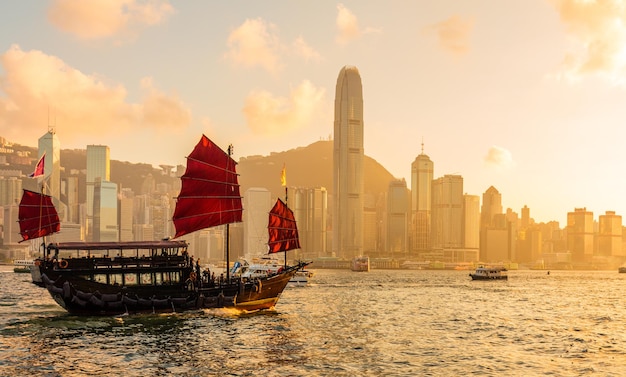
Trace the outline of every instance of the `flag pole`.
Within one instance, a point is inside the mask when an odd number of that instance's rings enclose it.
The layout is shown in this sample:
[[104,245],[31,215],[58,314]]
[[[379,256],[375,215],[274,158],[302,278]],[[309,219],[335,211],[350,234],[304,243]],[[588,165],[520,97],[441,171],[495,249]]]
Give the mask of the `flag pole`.
[[[285,204],[288,208],[288,188],[286,178],[286,166],[284,163],[281,173],[281,183],[285,188]],[[286,270],[287,266],[287,250],[285,250],[284,255],[284,267]]]

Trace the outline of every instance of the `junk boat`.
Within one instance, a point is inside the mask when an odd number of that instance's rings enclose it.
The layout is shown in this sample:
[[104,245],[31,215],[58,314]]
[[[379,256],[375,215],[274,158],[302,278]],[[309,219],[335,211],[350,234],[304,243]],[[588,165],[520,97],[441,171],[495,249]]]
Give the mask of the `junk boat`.
[[[260,277],[250,278],[231,276],[229,268],[218,279],[201,271],[198,261],[189,256],[186,241],[175,239],[191,232],[220,225],[226,225],[226,265],[229,266],[229,224],[242,221],[242,205],[235,162],[231,157],[231,147],[227,154],[204,135],[187,158],[187,165],[173,217],[176,233],[173,240],[126,242],[69,242],[48,244],[42,257],[36,259],[33,276],[39,276],[39,285],[45,287],[55,301],[70,313],[76,315],[114,315],[140,313],[171,312],[209,308],[231,308],[248,311],[269,309],[275,306],[290,279],[310,262],[299,262],[293,266],[283,266],[283,270]],[[38,194],[41,202],[47,202],[46,209],[52,214],[32,220],[40,214],[38,206],[25,206],[26,215],[20,217],[21,234],[25,240],[59,231],[58,218],[48,195]],[[270,252],[288,251],[295,241],[281,241],[279,232],[270,233],[270,244],[277,244]]]
[[491,267],[479,266],[473,273],[469,273],[469,276],[474,280],[507,280],[508,278],[507,273],[507,269],[503,267]]

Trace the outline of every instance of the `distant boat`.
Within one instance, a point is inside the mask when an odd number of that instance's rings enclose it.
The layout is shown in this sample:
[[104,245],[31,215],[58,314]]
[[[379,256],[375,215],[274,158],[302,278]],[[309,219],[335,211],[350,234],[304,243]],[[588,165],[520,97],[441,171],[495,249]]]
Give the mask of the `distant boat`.
[[503,267],[491,267],[479,266],[474,272],[469,274],[472,280],[507,280],[508,278],[507,273],[507,269]]
[[14,260],[13,265],[14,265],[14,269],[13,269],[15,273],[30,273],[31,271],[31,266],[34,266],[34,260]]
[[[199,261],[188,255],[186,240],[167,240],[157,241],[113,242],[76,242],[50,243],[45,249],[44,256],[36,260],[36,270],[40,272],[42,283],[56,302],[70,313],[77,315],[116,315],[130,313],[174,312],[207,308],[231,308],[248,311],[268,309],[274,307],[291,278],[309,263],[301,262],[268,276],[249,279],[231,276],[228,268],[219,278],[202,273]],[[176,231],[175,238],[203,229],[222,225],[226,226],[226,266],[229,265],[229,224],[242,221],[242,204],[235,161],[230,157],[230,147],[227,154],[203,135],[187,159],[187,165],[173,215],[173,221]]]
[[304,269],[302,269],[297,271],[295,275],[290,279],[289,284],[289,285],[294,286],[306,286],[314,275],[312,271]]
[[355,257],[352,261],[351,269],[352,271],[361,272],[369,272],[370,270],[370,260],[368,256],[358,256],[360,257]]

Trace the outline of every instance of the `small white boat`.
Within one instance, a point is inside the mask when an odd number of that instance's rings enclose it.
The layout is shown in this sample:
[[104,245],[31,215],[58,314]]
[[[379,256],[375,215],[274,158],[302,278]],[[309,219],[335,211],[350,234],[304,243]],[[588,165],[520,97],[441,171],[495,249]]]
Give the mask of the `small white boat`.
[[14,266],[14,272],[17,273],[30,273],[31,271],[31,266],[34,266],[34,260],[14,260],[13,264]]
[[290,279],[289,284],[289,285],[298,286],[305,286],[308,284],[309,280],[313,275],[313,272],[308,270],[298,270],[294,276]]
[[501,266],[497,267],[491,267],[479,266],[475,272],[468,274],[474,280],[508,280],[507,269]]
[[232,275],[248,279],[263,278],[274,275],[281,272],[284,268],[284,262],[281,262],[273,258],[256,258],[249,262],[245,259],[241,259],[235,263],[231,270]]

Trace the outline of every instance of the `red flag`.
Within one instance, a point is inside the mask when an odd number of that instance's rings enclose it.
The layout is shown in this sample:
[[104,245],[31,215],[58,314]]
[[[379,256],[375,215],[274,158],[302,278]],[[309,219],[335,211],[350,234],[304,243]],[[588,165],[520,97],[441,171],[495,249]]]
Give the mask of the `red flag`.
[[35,168],[34,172],[29,175],[29,177],[34,178],[45,175],[44,174],[44,173],[45,153],[44,151],[44,153],[39,160]]

